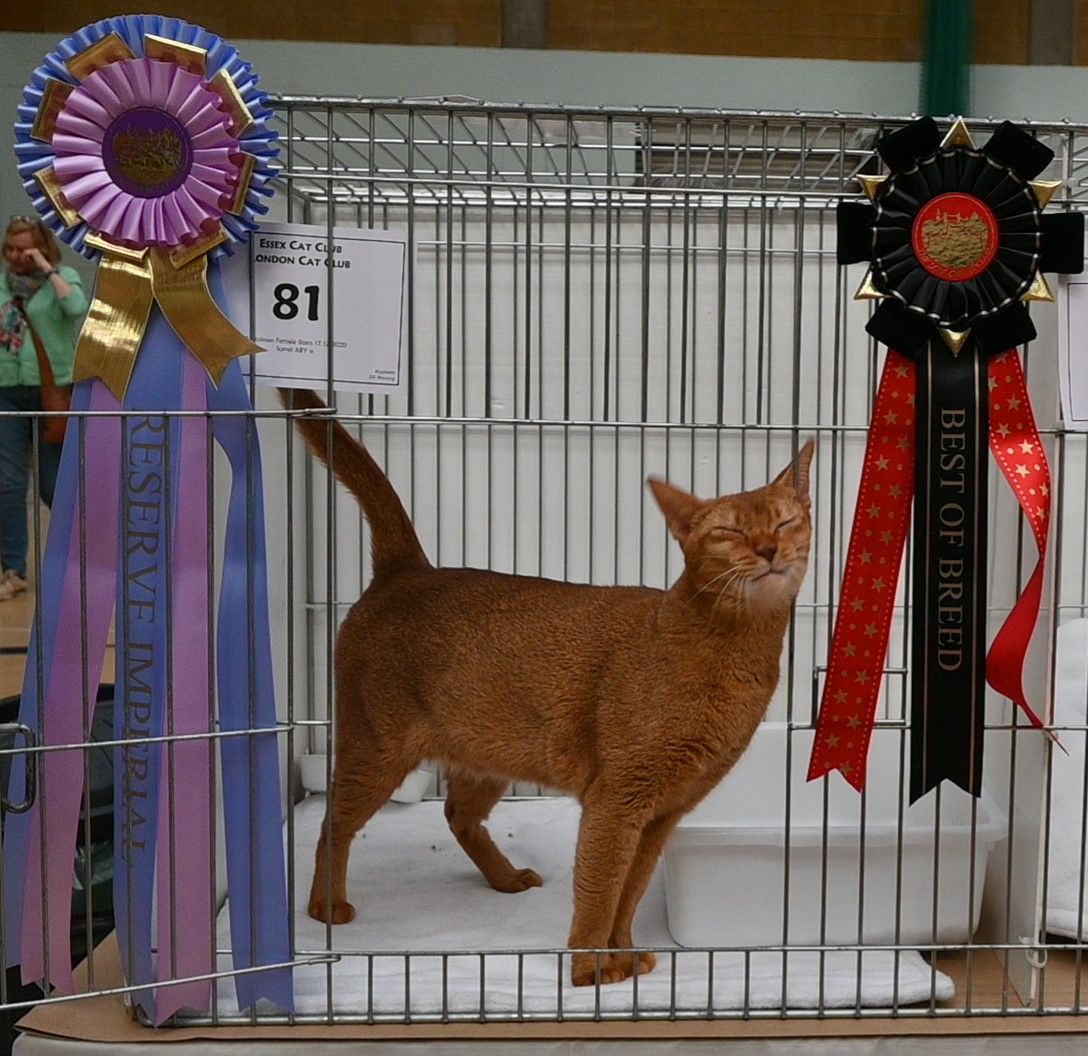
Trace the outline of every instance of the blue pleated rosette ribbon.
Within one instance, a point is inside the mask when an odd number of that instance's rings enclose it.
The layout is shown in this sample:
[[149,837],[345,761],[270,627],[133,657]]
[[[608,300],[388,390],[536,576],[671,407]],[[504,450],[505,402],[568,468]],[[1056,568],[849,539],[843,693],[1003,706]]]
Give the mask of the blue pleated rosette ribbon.
[[[112,621],[116,620],[115,785],[115,918],[122,963],[137,1006],[155,1024],[182,1010],[208,1011],[215,958],[214,769],[210,733],[218,732],[233,964],[239,1005],[246,1009],[262,998],[291,1011],[292,987],[259,446],[239,359],[259,350],[222,314],[218,259],[248,238],[269,194],[277,145],[255,74],[229,43],[195,25],[160,16],[127,16],[98,21],[61,42],[31,77],[15,128],[19,172],[39,214],[63,241],[99,263],[95,295],[77,346],[72,411],[89,413],[67,429],[41,576],[41,606],[31,638],[20,715],[45,747],[86,742]],[[73,991],[70,950],[72,867],[84,780],[83,750],[40,752],[34,806],[7,819],[4,852],[5,964],[21,964],[24,981],[41,981],[60,992]],[[232,477],[223,553],[213,555],[209,521],[210,433],[226,455]],[[28,764],[21,754],[12,764],[10,802],[23,798]],[[216,617],[211,598],[215,564],[221,574]]]

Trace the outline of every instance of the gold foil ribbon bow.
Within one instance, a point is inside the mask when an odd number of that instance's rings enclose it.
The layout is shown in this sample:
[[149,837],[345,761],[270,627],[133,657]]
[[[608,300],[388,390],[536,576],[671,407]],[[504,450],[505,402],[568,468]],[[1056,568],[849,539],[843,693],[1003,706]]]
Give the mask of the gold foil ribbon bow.
[[101,237],[87,236],[87,243],[102,251],[94,297],[78,341],[72,380],[77,381],[99,377],[119,400],[124,398],[149,321],[152,304],[156,302],[179,338],[199,360],[217,386],[232,359],[262,350],[232,325],[214,301],[207,286],[207,251],[224,239],[221,233],[181,254],[163,247],[135,250],[116,245]]

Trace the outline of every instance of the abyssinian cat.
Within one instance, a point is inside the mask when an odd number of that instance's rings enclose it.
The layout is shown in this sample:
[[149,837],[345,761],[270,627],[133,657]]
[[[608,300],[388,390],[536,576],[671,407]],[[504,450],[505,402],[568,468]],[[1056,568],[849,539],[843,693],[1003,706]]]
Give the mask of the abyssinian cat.
[[[704,502],[659,479],[648,483],[685,555],[685,571],[669,590],[581,585],[472,569],[437,569],[429,563],[401,501],[370,453],[338,424],[314,416],[296,423],[318,457],[331,463],[336,475],[358,499],[372,531],[373,580],[340,628],[335,654],[336,752],[333,786],[317,852],[308,912],[316,919],[342,924],[355,916],[345,888],[350,841],[415,766],[424,759],[441,760],[449,776],[445,813],[455,838],[495,890],[514,893],[542,884],[537,872],[510,864],[483,824],[512,779],[538,782],[577,797],[583,806],[574,867],[575,903],[569,947],[623,950],[634,946],[631,921],[673,827],[733,766],[762,720],[779,677],[780,656],[792,606],[807,567],[810,537],[809,469],[814,445],[807,442],[791,465],[765,487]],[[654,968],[654,954],[573,954],[572,983],[614,982]],[[325,408],[311,391],[282,392],[285,404],[298,408]]]

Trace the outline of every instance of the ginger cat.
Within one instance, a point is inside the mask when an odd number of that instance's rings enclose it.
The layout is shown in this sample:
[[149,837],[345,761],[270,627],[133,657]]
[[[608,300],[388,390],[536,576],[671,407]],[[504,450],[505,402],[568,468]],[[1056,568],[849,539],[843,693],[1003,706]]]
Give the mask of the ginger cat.
[[[450,778],[445,813],[454,836],[494,889],[514,893],[542,884],[537,872],[510,864],[483,824],[512,779],[538,782],[577,797],[583,806],[574,871],[575,905],[568,946],[620,950],[633,948],[632,919],[674,825],[731,769],[761,722],[779,678],[780,655],[794,600],[806,571],[810,538],[809,469],[814,447],[810,440],[776,480],[756,490],[704,502],[658,479],[648,483],[685,555],[685,570],[670,590],[590,586],[470,569],[436,569],[429,563],[397,493],[368,452],[338,424],[305,417],[296,422],[317,457],[328,461],[330,436],[334,474],[357,496],[372,530],[373,581],[340,628],[335,654],[336,754],[333,786],[318,846],[308,913],[318,920],[344,923],[355,916],[345,888],[350,841],[419,762],[440,759]],[[581,986],[601,982],[619,981],[654,968],[652,953],[617,953],[572,955],[572,982]],[[312,392],[282,391],[285,404],[299,408],[325,408]]]

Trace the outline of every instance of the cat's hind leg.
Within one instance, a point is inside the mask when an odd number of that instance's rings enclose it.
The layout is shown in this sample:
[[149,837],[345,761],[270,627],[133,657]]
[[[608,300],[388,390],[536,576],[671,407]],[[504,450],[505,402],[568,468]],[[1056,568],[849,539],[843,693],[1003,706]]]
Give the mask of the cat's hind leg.
[[514,867],[497,846],[483,823],[505,791],[508,784],[505,780],[479,775],[462,769],[451,769],[448,775],[448,789],[445,807],[445,815],[453,834],[470,859],[475,863],[492,888],[502,892],[517,893],[542,884],[540,876],[532,869]]
[[315,854],[315,868],[307,912],[314,919],[333,924],[346,923],[355,917],[355,908],[347,899],[347,869],[350,847],[353,837],[389,798],[418,760],[404,755],[370,749],[354,741],[340,746],[332,788]]

